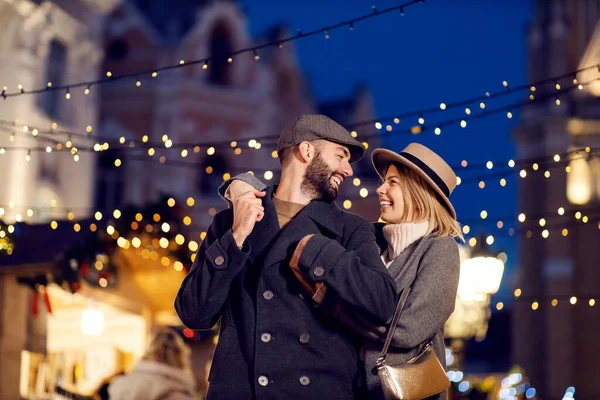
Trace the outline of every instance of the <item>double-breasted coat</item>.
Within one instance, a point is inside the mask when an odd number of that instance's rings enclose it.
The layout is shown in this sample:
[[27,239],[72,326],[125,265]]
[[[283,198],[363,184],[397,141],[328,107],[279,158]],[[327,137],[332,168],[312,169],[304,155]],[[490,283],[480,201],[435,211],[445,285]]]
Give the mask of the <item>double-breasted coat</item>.
[[324,282],[331,291],[376,324],[384,324],[393,313],[397,298],[395,283],[381,262],[372,224],[361,217],[340,210],[335,204],[316,200],[309,203],[284,229],[280,229],[272,197],[275,187],[268,187],[262,200],[265,211],[264,219],[257,223],[241,250],[232,237],[233,209],[227,209],[217,213],[197,254],[193,266],[183,282],[175,302],[175,308],[184,324],[193,329],[209,329],[221,318],[220,333],[209,376],[208,399],[352,399],[360,373],[355,338],[332,317],[318,312],[289,267],[289,262],[298,242],[307,235],[314,234],[302,252],[298,266],[312,282]]

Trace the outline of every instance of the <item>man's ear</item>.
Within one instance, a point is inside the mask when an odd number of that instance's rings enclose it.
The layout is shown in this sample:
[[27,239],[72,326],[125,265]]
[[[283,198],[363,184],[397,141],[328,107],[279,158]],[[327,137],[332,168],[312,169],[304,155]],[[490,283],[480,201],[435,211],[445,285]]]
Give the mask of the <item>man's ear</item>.
[[307,163],[311,161],[314,157],[315,153],[315,148],[312,144],[307,141],[304,141],[299,144],[299,155],[301,160]]

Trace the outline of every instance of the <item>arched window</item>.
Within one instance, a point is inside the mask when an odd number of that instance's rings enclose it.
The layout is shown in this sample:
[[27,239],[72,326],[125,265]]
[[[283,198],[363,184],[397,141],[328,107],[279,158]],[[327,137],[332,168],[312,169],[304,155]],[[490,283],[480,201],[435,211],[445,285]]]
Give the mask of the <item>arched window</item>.
[[231,81],[231,70],[228,58],[233,50],[230,33],[226,25],[222,22],[215,26],[210,36],[210,40],[209,44],[211,60],[209,66],[209,81],[214,84],[221,85],[228,85]]
[[96,176],[95,209],[103,211],[113,210],[119,207],[123,201],[125,185],[125,176],[124,171],[119,169],[115,164],[116,159],[124,160],[125,156],[121,150],[111,150],[100,152],[97,158],[97,171]]
[[127,56],[128,52],[128,46],[125,40],[121,39],[113,39],[109,44],[106,49],[106,55],[108,59],[117,61],[122,60]]
[[[60,41],[54,39],[49,42],[49,49],[46,61],[46,82],[51,82],[54,87],[62,85],[64,83],[65,71],[67,64],[67,46]],[[44,112],[50,117],[56,119],[60,119],[60,106],[59,108],[61,97],[65,95],[60,91],[52,91],[44,94],[41,98],[41,106]]]
[[201,161],[198,177],[198,187],[201,194],[207,197],[214,197],[218,196],[218,189],[223,180],[223,176],[226,172],[227,166],[225,159],[221,155],[206,156],[202,162]]

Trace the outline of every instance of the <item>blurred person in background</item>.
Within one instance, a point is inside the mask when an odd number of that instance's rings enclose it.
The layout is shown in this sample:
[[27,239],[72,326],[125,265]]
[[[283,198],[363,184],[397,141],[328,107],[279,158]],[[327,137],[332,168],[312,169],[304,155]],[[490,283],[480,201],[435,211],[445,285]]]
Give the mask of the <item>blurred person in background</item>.
[[142,358],[127,375],[115,378],[110,384],[108,389],[109,399],[114,400],[188,400],[197,399],[196,383],[191,371],[190,360],[190,350],[181,337],[173,330],[169,328],[160,328],[155,334],[146,353]]

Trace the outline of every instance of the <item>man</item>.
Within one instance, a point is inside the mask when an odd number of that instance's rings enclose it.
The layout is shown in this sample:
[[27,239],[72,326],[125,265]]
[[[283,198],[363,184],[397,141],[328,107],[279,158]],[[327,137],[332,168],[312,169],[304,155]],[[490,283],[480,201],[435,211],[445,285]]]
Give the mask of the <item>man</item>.
[[350,336],[334,319],[317,312],[289,264],[296,248],[301,241],[302,255],[296,262],[300,273],[314,284],[326,284],[328,294],[333,293],[374,321],[384,323],[392,316],[396,303],[395,285],[381,261],[372,225],[361,217],[341,211],[333,202],[343,181],[353,174],[350,164],[362,158],[365,149],[341,126],[323,115],[303,115],[282,131],[277,147],[282,168],[280,184],[263,192],[253,191],[234,198],[232,209],[223,210],[216,215],[176,298],[175,307],[183,323],[192,329],[209,329],[221,318],[220,334],[209,376],[208,399],[353,399],[354,383],[359,375],[358,358]]

